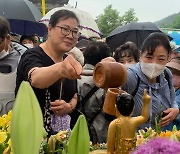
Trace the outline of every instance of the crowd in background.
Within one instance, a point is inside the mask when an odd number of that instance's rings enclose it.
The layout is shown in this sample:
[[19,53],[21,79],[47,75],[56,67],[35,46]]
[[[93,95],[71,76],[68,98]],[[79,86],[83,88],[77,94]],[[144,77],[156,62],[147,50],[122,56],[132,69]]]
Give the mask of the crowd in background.
[[171,130],[174,124],[179,130],[180,126],[180,117],[179,113],[180,103],[180,54],[175,46],[171,44],[165,33],[153,33],[146,38],[139,50],[134,42],[128,42],[118,47],[113,53],[105,42],[88,39],[81,39],[79,28],[79,20],[73,12],[66,10],[61,10],[54,13],[51,17],[48,29],[48,34],[41,40],[39,36],[35,34],[31,35],[22,35],[18,42],[12,41],[9,22],[4,18],[0,16],[0,74],[9,74],[9,78],[4,81],[4,88],[7,82],[14,81],[10,86],[11,92],[8,94],[0,88],[0,114],[2,115],[12,109],[14,100],[22,81],[28,81],[31,85],[38,99],[42,111],[44,122],[44,126],[49,135],[53,134],[61,130],[72,129],[80,113],[79,110],[85,115],[87,120],[92,143],[102,142],[106,142],[107,138],[107,132],[108,126],[111,120],[102,110],[103,103],[106,93],[106,89],[96,87],[93,81],[93,76],[85,76],[81,75],[83,71],[93,71],[96,64],[104,60],[108,62],[116,62],[124,64],[127,68],[128,75],[127,82],[120,88],[132,95],[134,97],[135,105],[133,116],[137,116],[141,114],[142,104],[142,95],[145,88],[151,97],[149,120],[138,128],[155,127],[154,118],[162,112],[164,113],[160,125],[163,130]]

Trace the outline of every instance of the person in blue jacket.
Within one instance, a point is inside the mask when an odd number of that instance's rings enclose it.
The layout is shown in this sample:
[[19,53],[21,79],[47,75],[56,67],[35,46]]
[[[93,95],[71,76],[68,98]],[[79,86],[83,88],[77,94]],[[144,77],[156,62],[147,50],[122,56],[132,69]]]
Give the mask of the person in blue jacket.
[[[165,67],[168,61],[169,55],[171,51],[169,40],[166,34],[158,32],[153,33],[146,38],[142,45],[140,60],[140,62],[135,65],[135,67],[128,69],[128,76],[126,84],[121,87],[121,88],[134,96],[135,104],[133,116],[141,115],[142,105],[142,98],[144,89],[147,89],[148,94],[151,96],[150,108],[149,109],[150,113],[149,118],[147,122],[139,126],[138,129],[143,129],[146,127],[150,127],[155,128],[155,117],[164,114],[159,125],[162,129],[166,130],[171,123],[177,116],[179,113],[177,102],[175,100],[175,93],[172,80],[172,74],[169,69]],[[166,73],[168,76],[168,81],[165,77]]]

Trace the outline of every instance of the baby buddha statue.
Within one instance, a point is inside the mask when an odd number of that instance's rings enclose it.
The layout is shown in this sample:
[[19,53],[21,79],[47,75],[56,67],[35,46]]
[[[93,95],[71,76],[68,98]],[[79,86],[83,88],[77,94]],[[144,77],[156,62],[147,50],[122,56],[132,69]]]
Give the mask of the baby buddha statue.
[[141,125],[142,124],[148,120],[149,116],[149,104],[151,97],[148,95],[146,90],[144,90],[144,94],[142,98],[143,102],[142,112],[140,116],[135,117],[131,117],[133,111],[134,105],[134,101],[133,96],[127,93],[122,93],[117,96],[115,108],[116,108],[116,114],[117,118],[110,123],[108,130],[107,149],[107,154],[127,154],[131,152],[136,146],[136,140],[135,135],[137,126]]

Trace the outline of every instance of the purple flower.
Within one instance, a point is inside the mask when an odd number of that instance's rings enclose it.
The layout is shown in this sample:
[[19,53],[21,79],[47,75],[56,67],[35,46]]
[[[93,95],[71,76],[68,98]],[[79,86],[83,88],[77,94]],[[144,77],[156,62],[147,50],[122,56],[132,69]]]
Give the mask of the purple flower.
[[150,140],[145,144],[140,145],[142,146],[138,146],[136,150],[131,153],[134,154],[180,154],[180,142],[172,141],[168,139],[162,138],[154,138],[156,139]]

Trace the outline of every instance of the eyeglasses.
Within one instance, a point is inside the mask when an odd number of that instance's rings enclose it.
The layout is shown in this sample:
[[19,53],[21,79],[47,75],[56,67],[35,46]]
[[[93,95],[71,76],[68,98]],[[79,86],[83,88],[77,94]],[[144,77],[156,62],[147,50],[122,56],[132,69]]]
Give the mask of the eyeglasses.
[[61,29],[61,34],[66,36],[70,34],[72,32],[73,39],[74,38],[79,38],[81,34],[78,30],[70,30],[70,29],[66,27],[56,26],[57,27]]

